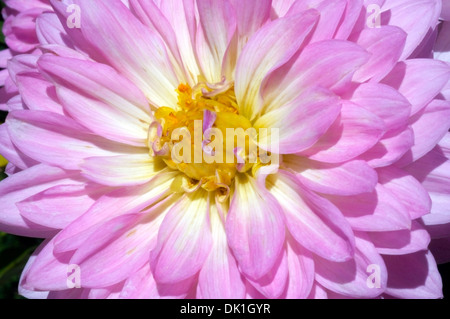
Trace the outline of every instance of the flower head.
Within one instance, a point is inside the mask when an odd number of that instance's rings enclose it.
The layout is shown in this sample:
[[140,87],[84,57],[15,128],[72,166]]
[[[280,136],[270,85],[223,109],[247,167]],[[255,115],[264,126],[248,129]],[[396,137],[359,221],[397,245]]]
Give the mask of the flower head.
[[[441,10],[441,1],[386,0],[381,7],[357,1],[224,0],[104,1],[50,1],[53,11],[39,17],[39,49],[44,54],[19,56],[10,60],[8,71],[19,92],[8,105],[10,113],[0,132],[2,154],[10,161],[9,177],[0,184],[0,229],[16,234],[47,238],[27,264],[21,279],[21,293],[28,297],[149,298],[169,297],[234,298],[404,297],[441,297],[442,284],[433,256],[428,250],[430,238],[424,224],[434,202],[446,197],[446,176],[435,187],[440,195],[432,198],[422,184],[437,165],[434,160],[435,145],[446,140],[450,123],[450,103],[440,94],[450,79],[450,68],[442,61],[419,58],[430,28],[435,29]],[[67,273],[82,271],[78,289],[69,289]],[[67,21],[80,18],[80,27]],[[445,152],[439,159],[447,164]]]

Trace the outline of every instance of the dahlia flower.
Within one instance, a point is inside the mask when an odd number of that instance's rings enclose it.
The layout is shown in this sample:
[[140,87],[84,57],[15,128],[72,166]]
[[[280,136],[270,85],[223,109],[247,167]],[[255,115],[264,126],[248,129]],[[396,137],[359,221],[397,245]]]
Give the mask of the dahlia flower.
[[332,1],[308,0],[160,0],[50,1],[51,9],[36,18],[40,54],[18,55],[8,61],[8,76],[19,91],[7,104],[9,116],[0,129],[1,154],[9,160],[8,178],[0,183],[0,229],[13,234],[45,238],[24,269],[18,291],[28,298],[441,298],[442,284],[433,254],[429,251],[430,235],[424,225],[435,221],[436,230],[448,234],[442,222],[448,215],[448,172],[450,105],[442,93],[450,79],[450,67],[443,61],[421,57],[430,33],[436,29],[442,6],[440,0]]

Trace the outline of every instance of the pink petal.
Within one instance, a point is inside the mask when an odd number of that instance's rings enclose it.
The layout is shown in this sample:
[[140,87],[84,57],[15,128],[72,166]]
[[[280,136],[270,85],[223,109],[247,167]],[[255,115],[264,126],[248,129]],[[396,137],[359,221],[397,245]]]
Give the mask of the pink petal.
[[222,64],[228,47],[236,31],[237,24],[235,11],[229,0],[216,1],[212,0],[196,0],[199,16],[199,22],[197,34],[197,41],[196,45],[198,60],[208,83],[216,83],[222,81]]
[[209,203],[207,194],[198,191],[189,196],[187,195],[181,199],[168,212],[158,232],[158,238],[156,247],[151,253],[151,264],[152,270],[155,280],[159,283],[176,283],[187,279],[195,275],[201,268],[205,262],[210,252],[212,244],[211,232],[209,218]]
[[412,220],[419,218],[429,213],[431,209],[431,199],[426,189],[413,177],[406,172],[393,166],[382,168],[377,170],[380,184],[381,184],[395,196],[405,207],[407,209]]
[[96,201],[100,197],[111,189],[95,185],[86,185],[81,183],[82,179],[80,177],[80,184],[74,184],[60,185],[49,188],[16,204],[19,209],[22,216],[26,219],[34,223],[51,228],[58,229],[62,229],[67,226],[76,219],[88,210]]
[[[171,25],[174,31],[178,47],[187,75],[187,80],[191,85],[195,85],[197,82],[197,75],[201,73],[195,49],[195,45],[197,29],[197,18],[198,16],[194,0],[186,0],[182,1],[174,0],[161,1],[159,6],[161,11]],[[157,15],[156,18],[160,19]]]
[[249,41],[243,50],[239,58],[236,69],[235,84],[236,95],[240,112],[250,120],[254,119],[260,111],[262,107],[262,100],[260,94],[261,86],[269,74],[289,61],[289,60],[297,51],[315,24],[318,18],[318,13],[314,10],[310,10],[300,14],[275,20],[267,24],[258,31]]
[[423,250],[427,250],[430,240],[430,236],[426,230],[419,222],[413,221],[412,223],[411,230],[405,230],[386,232],[372,232],[368,233],[369,238],[376,248],[379,253],[385,255],[402,255],[414,253]]
[[[316,274],[316,280],[327,289],[342,295],[358,298],[373,298],[378,296],[385,291],[388,277],[385,264],[373,245],[364,234],[360,234],[355,238],[356,242],[355,258],[343,263],[338,263],[317,257],[315,258]],[[368,280],[371,273],[368,270],[369,265],[376,265],[379,267],[380,281],[380,287],[369,288]]]
[[144,215],[136,214],[128,214],[117,217],[102,224],[95,233],[88,237],[84,243],[80,245],[71,259],[70,263],[79,265],[82,271],[82,275],[81,279],[83,287],[94,288],[107,287],[120,282],[128,278],[129,274],[141,268],[149,259],[150,252],[156,243],[156,235],[162,219],[159,215],[163,212],[156,209]]
[[331,89],[345,87],[350,84],[352,78],[355,71],[369,59],[369,54],[359,46],[353,43],[346,41],[326,40],[310,44],[288,63],[271,73],[265,81],[265,85],[262,92],[266,109],[266,111],[280,107],[298,97],[301,92],[300,88],[306,88],[312,86],[319,86]]
[[275,17],[283,17],[289,10],[292,5],[292,4],[296,2],[296,0],[272,0],[273,15],[275,15]]
[[235,192],[232,198],[226,221],[226,231],[229,245],[243,273],[255,280],[260,279],[270,271],[275,264],[285,241],[285,227],[281,208],[275,198],[266,190],[258,186],[255,180],[243,175],[241,176],[236,176]]
[[382,81],[382,83],[389,85],[396,89],[408,99],[412,106],[411,115],[418,113],[437,96],[449,79],[450,75],[450,67],[445,63],[440,61],[429,59],[414,59],[398,63],[394,68]]
[[232,0],[231,2],[234,7],[236,12],[237,24],[237,31],[241,39],[248,39],[270,19],[270,15],[272,7],[272,0],[246,1]]
[[358,82],[365,82],[369,80],[376,82],[382,79],[391,71],[398,61],[403,51],[407,35],[403,30],[397,27],[389,26],[383,26],[379,28],[371,28],[363,30],[354,41],[360,45],[370,53],[372,54],[370,60],[355,73],[354,80]]
[[432,200],[431,213],[422,217],[426,225],[438,225],[450,223],[450,190],[449,186],[450,174],[450,162],[448,159],[450,155],[450,135],[448,132],[443,140],[429,153],[417,161],[403,168],[418,180],[428,192]]
[[440,12],[440,1],[434,0],[386,0],[382,8],[383,13],[381,17],[382,23],[400,27],[405,30],[408,35],[401,59],[407,58],[422,41],[427,34],[430,28],[434,28],[436,26]]
[[[284,154],[290,154],[299,152],[313,145],[330,127],[336,119],[339,114],[341,109],[341,105],[338,97],[331,92],[321,88],[312,88],[314,89],[302,92],[296,99],[280,108],[275,109],[265,114],[256,120],[254,127],[256,130],[260,130],[259,137],[260,141],[259,146],[267,150],[271,150],[271,144],[264,143],[274,143],[272,133],[272,129],[279,129],[279,140],[277,153]],[[266,133],[260,129],[267,129]]]
[[295,1],[288,11],[287,16],[300,13],[309,9],[316,9],[320,14],[320,18],[310,40],[310,43],[331,39],[333,38],[339,24],[343,18],[343,14],[346,8],[346,4],[347,0],[324,1],[320,0],[305,0],[303,1]]
[[271,299],[275,299],[280,297],[283,293],[285,291],[289,273],[288,267],[288,263],[286,250],[283,250],[278,258],[273,268],[264,276],[257,280],[253,280],[249,279],[249,283],[254,287],[263,295],[267,298]]
[[[192,80],[183,67],[183,61],[177,43],[177,37],[180,33],[175,33],[173,28],[168,19],[154,1],[138,0],[130,0],[130,9],[139,20],[153,31],[159,34],[162,39],[163,39],[168,50],[169,57],[173,63],[175,72],[180,73],[184,74],[178,77],[187,77],[189,84],[194,85]],[[178,10],[184,5],[179,2]],[[177,22],[180,23],[179,19]]]
[[366,162],[355,160],[340,164],[331,164],[318,162],[314,161],[294,155],[295,156],[283,156],[283,163],[295,172],[297,177],[307,188],[317,192],[335,195],[347,196],[370,192],[374,189],[378,181],[377,173]]
[[405,206],[398,201],[394,194],[380,184],[378,184],[374,192],[352,196],[351,200],[345,197],[331,196],[327,196],[341,211],[352,228],[356,230],[367,231],[392,231],[396,230],[409,229],[411,225],[411,220],[408,212]]
[[401,129],[387,132],[377,144],[358,158],[364,160],[373,167],[385,167],[397,162],[403,155],[409,151],[414,144],[414,133],[411,127],[407,127],[406,129]]
[[11,140],[5,124],[2,125],[0,125],[0,145],[1,149],[0,154],[8,160],[10,165],[12,162],[16,166],[21,169],[25,169],[33,166],[39,163],[24,154],[16,148],[13,144]]
[[410,119],[412,129],[413,129],[415,138],[414,145],[399,161],[396,165],[400,166],[404,166],[419,159],[432,150],[435,146],[446,134],[450,128],[450,104],[448,101],[438,100],[434,100],[420,112],[418,113]]
[[181,299],[185,298],[192,285],[193,281],[191,278],[185,281],[178,283],[168,285],[160,284],[158,285],[155,281],[151,272],[150,264],[148,263],[138,271],[130,276],[126,282],[122,291],[119,297],[126,299]]
[[437,268],[436,263],[432,255],[429,251],[423,251],[412,254],[396,256],[394,255],[387,255],[383,256],[389,275],[386,293],[397,298],[414,299],[429,299],[442,298],[442,280]]
[[306,156],[314,160],[331,163],[338,163],[350,160],[360,155],[371,148],[377,143],[384,133],[385,129],[384,121],[374,114],[366,109],[348,101],[343,101],[341,116],[331,127],[325,135],[313,146],[307,150],[300,153],[301,156]]
[[367,109],[382,119],[385,123],[388,130],[396,130],[405,127],[408,123],[411,110],[411,106],[404,96],[398,93],[398,91],[389,86],[376,83],[367,83],[359,86],[354,93],[351,99],[351,101]]
[[[363,1],[361,0],[347,0],[347,4],[342,21],[334,37],[336,39],[347,40],[350,35],[355,27],[362,10],[364,10]],[[375,1],[377,0],[372,0]]]
[[312,258],[312,254],[292,240],[289,240],[287,247],[287,257],[289,272],[289,277],[286,291],[283,297],[287,299],[306,299],[311,292],[314,282],[314,276],[315,272],[314,267],[314,262]]
[[168,192],[173,181],[177,173],[168,173],[159,175],[147,185],[143,185],[122,189],[118,189],[101,197],[88,211],[61,231],[56,237],[55,242],[55,250],[57,253],[69,251],[76,249],[90,236],[97,231],[100,225],[109,220],[124,214],[130,214],[137,213],[146,208],[158,202],[168,196]]
[[[71,90],[80,95],[85,95],[110,105],[110,108],[124,115],[132,116],[151,123],[152,119],[148,103],[145,97],[142,93],[135,85],[108,66],[86,60],[82,60],[55,56],[51,55],[43,55],[38,62],[39,68],[54,81],[64,87]],[[104,116],[109,115],[104,108],[96,114],[90,116]],[[76,112],[73,106],[67,111]],[[77,118],[81,113],[75,113]]]
[[284,171],[280,171],[275,177],[269,177],[268,181],[271,186],[270,191],[282,207],[286,218],[286,225],[290,232],[297,242],[312,252],[328,259],[341,262],[349,259],[353,254],[353,233],[350,226],[337,208],[325,199],[308,190],[298,181],[294,175]]
[[16,78],[21,98],[28,107],[29,109],[39,111],[47,111],[57,113],[63,115],[63,110],[56,94],[56,90],[54,86],[37,72],[19,73]]
[[47,237],[55,233],[54,228],[51,228],[36,224],[23,218],[18,209],[16,203],[20,202],[30,197],[43,191],[58,185],[75,184],[77,178],[77,174],[73,172],[67,172],[58,168],[51,167],[41,164],[10,176],[0,184],[0,201],[2,214],[0,214],[1,230],[7,232],[23,236],[40,237]]
[[208,299],[242,299],[245,295],[245,286],[240,272],[238,268],[237,263],[228,246],[224,226],[216,211],[211,214],[211,228],[213,240],[213,244],[211,251],[202,268],[199,275],[197,290],[197,297]]
[[48,44],[58,44],[63,46],[67,46],[73,48],[73,43],[72,41],[65,32],[64,28],[56,14],[52,13],[45,13],[36,18],[36,33],[40,43],[43,45]]
[[180,82],[171,66],[164,44],[156,33],[145,27],[123,4],[120,0],[110,0],[107,4],[103,2],[93,2],[89,0],[76,0],[83,14],[82,32],[85,39],[113,66],[121,73],[136,84],[155,105],[160,106],[167,105],[176,106],[176,95],[174,90]]
[[91,134],[84,128],[69,118],[51,112],[35,111],[14,111],[10,113],[6,122],[7,128],[12,141],[20,150],[30,157],[41,162],[69,169],[77,169],[85,158],[97,156],[118,155],[124,151],[126,153],[133,152],[139,152],[139,149],[119,144],[113,143]]
[[32,290],[51,290],[53,291],[68,290],[68,281],[70,274],[75,268],[70,267],[70,261],[71,253],[56,256],[53,252],[54,240],[50,240],[48,241],[44,241],[38,249],[39,252],[30,267],[23,275],[21,284],[25,289]]

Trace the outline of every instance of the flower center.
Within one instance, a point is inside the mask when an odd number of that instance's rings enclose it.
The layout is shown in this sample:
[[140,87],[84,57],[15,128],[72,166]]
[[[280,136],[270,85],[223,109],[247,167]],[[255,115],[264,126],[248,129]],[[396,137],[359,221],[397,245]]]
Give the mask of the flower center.
[[257,134],[249,120],[239,114],[233,85],[225,82],[213,85],[202,83],[197,85],[193,88],[185,84],[180,84],[177,90],[178,96],[178,104],[174,107],[161,107],[154,112],[156,121],[151,124],[149,131],[149,147],[151,155],[161,157],[170,168],[183,172],[190,180],[191,188],[201,187],[208,191],[216,191],[229,192],[229,188],[237,172],[245,172],[252,168],[262,165],[258,155],[259,149],[255,142]]

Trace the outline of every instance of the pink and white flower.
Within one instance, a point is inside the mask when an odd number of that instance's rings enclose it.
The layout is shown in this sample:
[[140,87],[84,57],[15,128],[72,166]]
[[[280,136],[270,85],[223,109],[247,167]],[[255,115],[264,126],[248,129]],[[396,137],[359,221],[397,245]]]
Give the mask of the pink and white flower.
[[[353,297],[442,298],[442,282],[432,253],[428,250],[430,235],[423,225],[435,222],[436,231],[449,232],[440,226],[447,217],[448,185],[448,130],[450,126],[450,104],[441,93],[450,80],[450,68],[445,62],[419,57],[430,31],[436,28],[442,7],[440,0],[332,1],[308,0],[222,0],[130,0],[127,6],[119,0],[50,2],[53,10],[38,16],[39,49],[43,55],[19,55],[9,61],[8,73],[20,92],[7,103],[9,113],[6,123],[0,127],[1,154],[9,160],[9,177],[0,183],[0,229],[14,234],[46,238],[24,268],[19,291],[29,298],[324,298]],[[167,137],[178,128],[190,129],[195,120],[204,120],[207,128],[279,128],[280,167],[249,162],[246,150],[236,149],[234,153],[246,163],[176,163],[169,155],[174,146]],[[367,27],[368,6],[374,2],[381,8],[381,27]],[[74,264],[81,269],[80,290],[67,287],[67,272]],[[67,4],[80,6],[81,28],[69,28]],[[371,284],[370,268],[380,275]],[[258,140],[260,148],[274,150]]]

